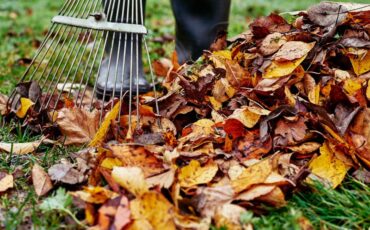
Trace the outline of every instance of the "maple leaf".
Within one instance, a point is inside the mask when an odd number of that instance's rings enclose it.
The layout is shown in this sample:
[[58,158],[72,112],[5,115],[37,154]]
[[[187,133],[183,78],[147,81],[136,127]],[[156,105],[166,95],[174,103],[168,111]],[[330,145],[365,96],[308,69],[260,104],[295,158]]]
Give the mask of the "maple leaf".
[[99,112],[95,110],[91,112],[84,109],[79,108],[75,108],[69,109],[63,108],[57,112],[56,122],[58,125],[60,130],[65,137],[64,145],[77,144],[84,144],[90,142],[94,137],[98,129],[99,119]]

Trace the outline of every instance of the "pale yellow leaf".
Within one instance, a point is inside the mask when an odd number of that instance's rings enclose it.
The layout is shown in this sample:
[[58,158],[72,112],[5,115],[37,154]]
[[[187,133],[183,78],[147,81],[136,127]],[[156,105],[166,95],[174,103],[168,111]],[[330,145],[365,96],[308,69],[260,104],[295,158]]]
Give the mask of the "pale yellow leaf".
[[[13,188],[14,184],[14,180],[13,175],[6,174],[5,176],[0,179],[0,192],[4,192],[10,188]],[[1,177],[1,173],[0,175]]]
[[114,167],[112,172],[112,176],[115,181],[124,188],[136,196],[140,196],[149,191],[148,185],[146,181],[145,180],[144,174],[141,168],[137,167]]
[[37,164],[35,164],[32,169],[32,180],[35,191],[38,196],[42,196],[49,192],[53,187],[51,180],[49,176],[41,166]]
[[84,189],[79,191],[71,192],[70,193],[71,195],[79,198],[86,202],[96,204],[101,204],[105,203],[108,199],[113,199],[118,196],[118,194],[113,192],[112,191],[102,187],[84,187]]
[[22,143],[8,143],[0,142],[0,149],[10,153],[10,152],[21,155],[31,153],[33,152],[39,147],[43,140],[38,140],[38,141]]
[[243,212],[247,211],[243,208],[237,205],[233,204],[224,204],[224,205],[217,207],[214,219],[216,226],[217,227],[221,228],[222,227],[227,229],[238,230],[242,230],[242,226],[240,222],[240,217]]

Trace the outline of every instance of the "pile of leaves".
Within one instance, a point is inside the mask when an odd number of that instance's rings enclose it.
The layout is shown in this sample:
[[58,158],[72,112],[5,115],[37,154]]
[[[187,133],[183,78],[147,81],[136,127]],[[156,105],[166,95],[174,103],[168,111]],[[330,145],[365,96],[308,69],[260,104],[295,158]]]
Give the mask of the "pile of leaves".
[[[224,35],[220,36],[196,63],[178,65],[175,58],[170,68],[159,61],[153,67],[160,73],[165,73],[162,95],[158,100],[159,114],[155,113],[155,105],[152,93],[140,96],[140,104],[136,109],[141,116],[128,118],[127,104],[121,105],[115,101],[100,105],[100,109],[105,109],[103,122],[99,126],[100,114],[97,110],[91,112],[74,106],[71,99],[66,98],[56,113],[43,114],[57,125],[58,132],[53,132],[53,137],[60,135],[64,145],[89,143],[89,147],[71,155],[73,162],[66,158],[46,171],[36,164],[31,172],[36,194],[43,196],[57,185],[72,188],[70,192],[76,203],[85,210],[85,221],[79,223],[103,229],[208,229],[212,225],[229,229],[253,228],[249,223],[240,223],[240,215],[248,210],[263,214],[266,206],[282,207],[293,192],[317,180],[332,188],[339,186],[348,172],[369,183],[370,153],[370,66],[370,10],[351,10],[344,5],[333,3],[322,3],[300,12],[290,24],[281,16],[274,14],[257,19],[251,24],[249,31],[227,42]],[[37,103],[21,94],[16,116],[28,119],[29,124],[38,124],[50,137],[50,131],[56,125],[40,123],[40,115],[32,116],[32,109]],[[10,146],[0,142],[0,148],[6,151],[18,151],[23,154],[32,152],[41,143],[49,140],[44,138],[27,146]],[[4,175],[0,181],[2,192],[4,183],[11,187],[12,175]],[[308,228],[310,223],[302,219],[302,228]]]

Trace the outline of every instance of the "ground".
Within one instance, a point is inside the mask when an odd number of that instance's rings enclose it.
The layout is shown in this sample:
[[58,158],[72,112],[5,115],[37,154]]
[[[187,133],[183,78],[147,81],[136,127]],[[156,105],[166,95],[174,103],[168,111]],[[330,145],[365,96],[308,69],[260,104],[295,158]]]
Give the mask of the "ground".
[[[297,229],[305,217],[317,228],[337,229],[370,228],[370,187],[350,178],[336,190],[326,189],[320,185],[316,185],[316,193],[298,193],[292,196],[288,205],[281,209],[273,210],[267,215],[254,216],[249,212],[242,216],[244,221],[253,223],[257,229]],[[0,8],[0,93],[8,94],[24,71],[47,30],[51,18],[58,10],[61,5],[61,1],[42,0],[2,0]],[[20,156],[9,154],[0,154],[0,170],[20,176],[15,180],[15,188],[11,193],[0,195],[0,226],[12,229],[32,223],[35,227],[44,227],[48,229],[67,228],[67,222],[63,222],[64,217],[63,213],[54,212],[40,218],[40,210],[38,205],[43,198],[38,198],[30,185],[30,168],[36,162],[46,168],[57,162],[61,157],[65,157],[78,148],[71,148],[65,149],[62,145],[51,148],[41,147],[38,154]],[[299,1],[277,0],[257,0],[253,1],[241,0],[233,0],[230,18],[229,36],[231,37],[247,30],[248,24],[252,18],[274,12],[280,12],[293,11],[307,8],[309,5],[320,1],[314,0]],[[169,0],[153,0],[148,2],[147,11],[147,25],[150,30],[150,46],[152,58],[169,57],[174,47],[173,42],[169,42],[164,45],[154,42],[154,38],[174,34],[174,21],[171,13]],[[8,142],[22,142],[34,140],[39,137],[30,136],[28,131],[15,123],[2,124],[0,130],[0,140]],[[362,0],[363,4],[369,0]]]

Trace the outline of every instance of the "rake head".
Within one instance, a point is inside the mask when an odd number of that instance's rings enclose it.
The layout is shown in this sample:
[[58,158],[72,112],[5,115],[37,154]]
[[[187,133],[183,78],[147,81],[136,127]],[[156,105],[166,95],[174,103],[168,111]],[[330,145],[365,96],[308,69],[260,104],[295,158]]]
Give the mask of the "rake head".
[[[157,115],[159,113],[154,78],[146,38],[147,30],[144,24],[144,0],[66,0],[58,14],[52,20],[51,26],[45,38],[17,87],[9,96],[8,107],[16,107],[22,97],[29,97],[35,104],[38,112],[44,111],[53,112],[57,110],[60,101],[73,99],[75,107],[93,109],[96,102],[103,102],[109,99],[112,101],[111,105],[112,109],[114,102],[119,102],[121,107],[124,100],[128,100],[129,130],[131,130],[131,121],[132,107],[134,102],[137,113],[137,122],[139,118],[139,93],[149,91],[149,85],[144,78],[142,59],[142,44],[145,51],[145,55],[150,69],[151,83],[153,88]],[[33,93],[35,95],[25,95],[25,92]],[[101,109],[101,120],[103,115],[103,109]]]

